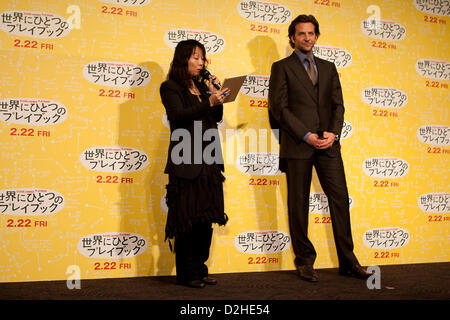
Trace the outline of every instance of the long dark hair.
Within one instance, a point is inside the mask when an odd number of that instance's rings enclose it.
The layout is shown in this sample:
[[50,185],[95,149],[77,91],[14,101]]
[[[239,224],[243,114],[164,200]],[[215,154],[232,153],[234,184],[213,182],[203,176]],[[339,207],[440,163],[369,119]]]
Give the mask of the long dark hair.
[[[198,47],[202,50],[204,62],[204,69],[206,66],[206,51],[204,45],[196,40],[190,39],[181,41],[176,46],[173,59],[171,63],[167,78],[176,82],[179,84],[188,88],[190,85],[192,77],[188,74],[188,62],[196,47]],[[204,79],[200,76],[193,80],[200,82],[203,82]]]
[[312,15],[299,15],[292,21],[288,29],[289,45],[293,48],[295,47],[293,42],[291,41],[291,37],[295,35],[295,29],[297,24],[300,23],[305,23],[309,22],[313,24],[315,28],[315,33],[317,37],[320,35],[319,24],[315,17]]

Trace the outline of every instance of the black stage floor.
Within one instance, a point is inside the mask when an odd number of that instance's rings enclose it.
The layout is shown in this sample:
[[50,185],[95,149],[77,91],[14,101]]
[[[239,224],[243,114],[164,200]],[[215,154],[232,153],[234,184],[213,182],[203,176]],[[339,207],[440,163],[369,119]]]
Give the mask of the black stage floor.
[[[319,283],[309,283],[302,280],[298,277],[295,271],[283,271],[217,274],[211,276],[218,280],[218,284],[214,286],[208,286],[202,289],[194,289],[175,284],[175,277],[171,276],[107,279],[85,280],[80,281],[81,288],[69,290],[65,281],[53,281],[10,283],[0,283],[0,300],[200,300],[355,300],[450,300],[450,263],[429,263],[427,264],[393,265],[380,266],[380,288],[369,289],[365,280],[344,277],[339,275],[337,269],[319,269]],[[373,286],[377,282],[371,281]]]

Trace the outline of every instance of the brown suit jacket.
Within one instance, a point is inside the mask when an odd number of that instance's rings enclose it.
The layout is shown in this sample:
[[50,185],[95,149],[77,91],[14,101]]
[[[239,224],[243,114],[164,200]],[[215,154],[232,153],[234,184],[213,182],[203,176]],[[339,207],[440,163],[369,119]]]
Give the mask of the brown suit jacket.
[[[315,149],[303,141],[303,137],[309,132],[315,133],[320,130],[341,134],[343,123],[344,107],[341,86],[335,64],[314,56],[318,72],[318,91],[316,91],[305,69],[297,55],[294,51],[290,56],[273,63],[269,84],[269,112],[280,127],[280,159],[307,159],[313,156]],[[340,146],[337,140],[330,149],[325,150],[326,154],[332,157],[340,153]]]
[[[280,169],[287,173],[288,189],[288,210],[293,249],[296,256],[295,265],[313,265],[316,257],[316,252],[307,235],[309,199],[312,171],[312,166],[315,166],[320,183],[328,199],[333,226],[333,230],[340,268],[345,270],[359,263],[353,252],[353,242],[351,232],[348,197],[344,168],[340,152],[340,146],[339,141],[335,141],[331,147],[325,150],[317,150],[303,141],[303,137],[309,132],[314,133],[321,130],[340,134],[343,124],[344,109],[341,86],[335,65],[322,59],[314,57],[318,71],[318,89],[315,89],[302,63],[295,52],[292,55],[273,64],[269,87],[269,111],[280,125],[281,129],[280,154]],[[308,161],[298,161],[304,159]]]

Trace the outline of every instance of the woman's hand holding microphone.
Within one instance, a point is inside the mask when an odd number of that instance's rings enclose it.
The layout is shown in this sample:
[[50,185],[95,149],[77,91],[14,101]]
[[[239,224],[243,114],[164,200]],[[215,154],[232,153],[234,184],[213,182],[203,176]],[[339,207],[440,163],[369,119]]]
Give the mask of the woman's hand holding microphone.
[[210,100],[210,106],[214,106],[216,105],[223,104],[223,103],[225,99],[230,93],[230,89],[226,88],[220,88],[220,84],[216,76],[211,75],[206,69],[202,69],[202,75],[203,77],[208,79],[208,86],[210,93],[209,102]]

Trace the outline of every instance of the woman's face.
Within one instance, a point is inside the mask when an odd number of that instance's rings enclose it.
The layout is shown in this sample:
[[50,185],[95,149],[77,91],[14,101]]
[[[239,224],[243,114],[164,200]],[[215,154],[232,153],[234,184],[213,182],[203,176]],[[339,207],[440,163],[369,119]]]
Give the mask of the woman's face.
[[204,64],[204,58],[202,50],[198,47],[195,47],[195,48],[188,61],[188,72],[191,77],[198,76],[203,68]]

